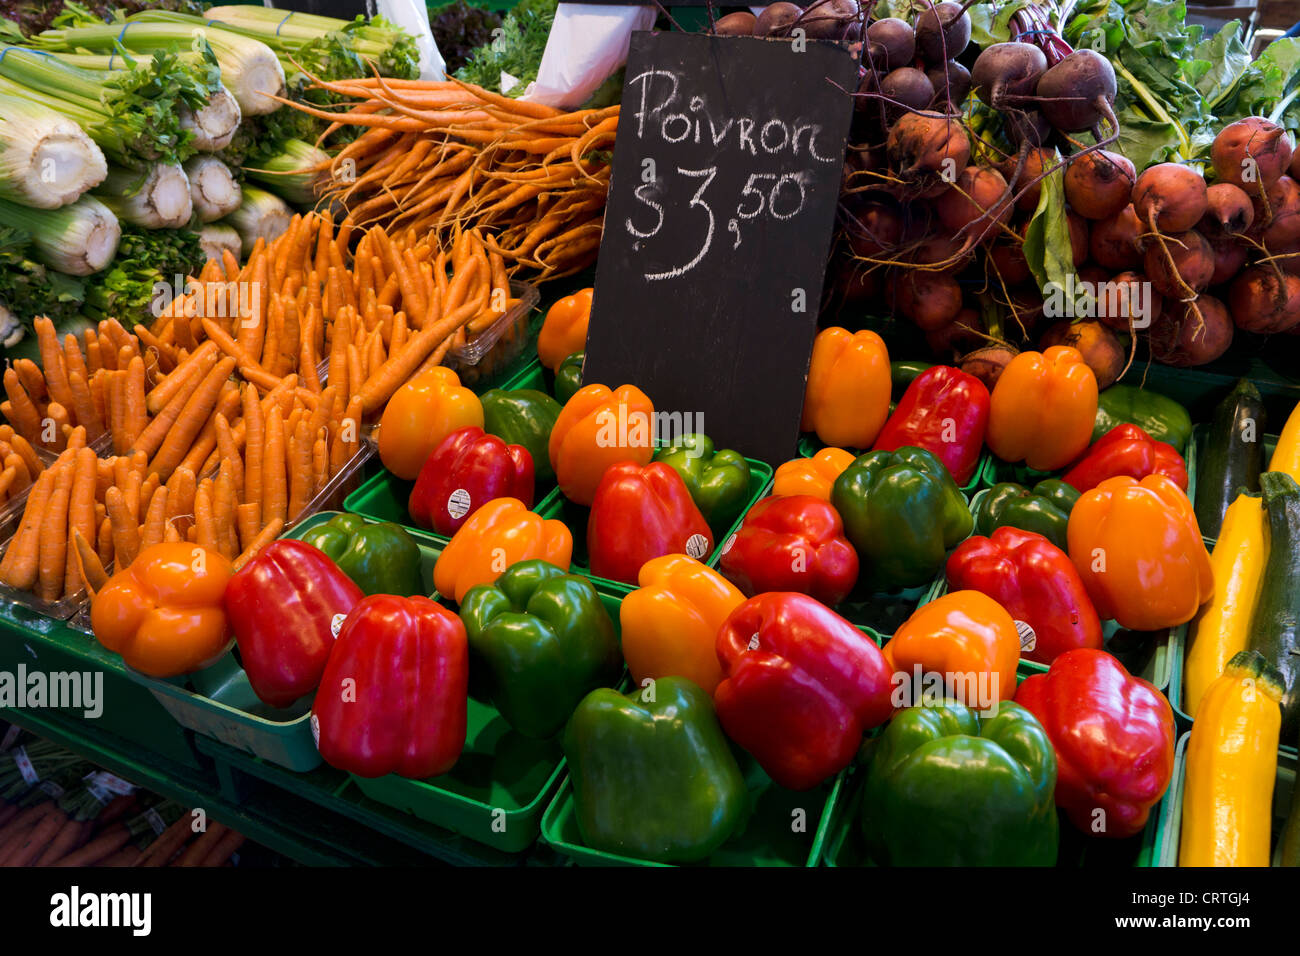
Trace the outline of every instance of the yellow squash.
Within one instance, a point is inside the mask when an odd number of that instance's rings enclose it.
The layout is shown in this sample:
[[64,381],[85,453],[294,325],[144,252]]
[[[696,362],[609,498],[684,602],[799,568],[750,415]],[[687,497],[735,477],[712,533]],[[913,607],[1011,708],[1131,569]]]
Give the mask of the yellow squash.
[[1298,403],[1289,416],[1283,428],[1271,460],[1268,465],[1269,470],[1285,472],[1300,483],[1300,403]]
[[1185,699],[1184,710],[1195,719],[1200,701],[1209,687],[1222,673],[1228,661],[1237,653],[1247,648],[1252,615],[1262,586],[1263,570],[1268,554],[1268,535],[1266,515],[1261,497],[1241,494],[1228,507],[1211,559],[1215,585],[1215,595],[1200,611],[1190,626],[1190,646],[1186,656]]
[[1284,689],[1280,673],[1256,651],[1245,651],[1234,656],[1203,697],[1187,748],[1179,855],[1179,867],[1269,866],[1272,810],[1281,719],[1280,702]]

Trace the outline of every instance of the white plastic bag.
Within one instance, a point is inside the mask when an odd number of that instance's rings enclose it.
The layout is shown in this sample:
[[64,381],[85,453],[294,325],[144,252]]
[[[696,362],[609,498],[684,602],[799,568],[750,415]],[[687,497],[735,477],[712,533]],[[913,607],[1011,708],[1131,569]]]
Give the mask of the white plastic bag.
[[583,103],[626,62],[632,31],[649,29],[654,24],[656,8],[649,6],[614,6],[561,2],[558,7],[539,69],[537,80],[531,84],[523,99],[561,108],[573,108]]
[[427,7],[423,0],[375,0],[376,13],[414,36],[419,55],[420,80],[444,80],[446,64],[436,45],[431,30]]

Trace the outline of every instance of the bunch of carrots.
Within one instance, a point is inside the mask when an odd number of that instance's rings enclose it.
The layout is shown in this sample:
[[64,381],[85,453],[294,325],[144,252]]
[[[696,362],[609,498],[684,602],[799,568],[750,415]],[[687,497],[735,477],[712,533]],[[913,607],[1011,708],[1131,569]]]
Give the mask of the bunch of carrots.
[[446,247],[457,230],[478,228],[487,247],[505,260],[511,273],[528,269],[539,281],[579,272],[594,262],[599,245],[620,107],[567,112],[540,104],[517,101],[459,81],[394,80],[377,77],[317,83],[319,87],[358,101],[347,112],[331,112],[284,99],[284,103],[335,123],[327,133],[346,124],[369,128],[317,171],[330,173],[325,197],[339,200],[359,227],[381,222],[391,230],[413,229],[421,236],[433,235]]
[[27,438],[15,432],[11,424],[0,425],[0,510],[22,498],[30,489],[46,466]]

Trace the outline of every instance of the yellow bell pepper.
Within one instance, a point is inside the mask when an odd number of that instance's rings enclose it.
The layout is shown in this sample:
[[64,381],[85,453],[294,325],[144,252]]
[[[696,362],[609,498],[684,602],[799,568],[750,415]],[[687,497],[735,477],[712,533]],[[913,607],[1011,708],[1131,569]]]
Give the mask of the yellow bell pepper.
[[553,371],[557,370],[566,357],[585,348],[594,291],[594,288],[586,288],[555,302],[548,311],[538,338],[538,355],[543,366]]
[[1224,673],[1205,690],[1187,748],[1178,863],[1179,867],[1236,866],[1269,866],[1273,790],[1276,778],[1281,712],[1279,703],[1284,692],[1281,675],[1257,652],[1245,651],[1233,657]]
[[856,459],[853,454],[841,448],[826,447],[811,458],[799,457],[781,464],[776,470],[774,478],[773,496],[783,497],[799,495],[810,495],[829,502],[832,487],[836,479]]
[[1076,349],[1066,346],[1052,346],[1042,353],[1030,351],[1020,353],[1006,366],[993,389],[985,443],[995,455],[1007,462],[1024,461],[1032,470],[1051,471],[1062,468],[1074,461],[1090,444],[1098,407],[1098,389],[1095,375]]
[[409,381],[395,392],[386,405],[380,421],[378,443],[380,459],[386,468],[401,478],[414,482],[431,452],[452,432],[465,427],[484,426],[482,403],[474,392],[462,386],[456,373],[449,368],[438,366]]
[[891,391],[891,371],[887,348],[879,335],[866,329],[852,334],[843,328],[831,327],[820,332],[815,339],[810,365],[801,425],[803,431],[814,431],[826,445],[869,450],[888,417]]
[[[1016,671],[1020,656],[1020,638],[1011,614],[989,596],[974,590],[952,591],[918,608],[898,629],[884,648],[884,656],[891,669],[913,683],[912,694],[918,696],[923,688],[915,686],[916,667],[923,674],[937,674],[944,681],[946,691],[966,706],[977,710],[997,699],[1011,699],[1017,690]],[[986,691],[992,701],[978,701],[971,698]]]
[[1249,646],[1250,626],[1263,581],[1263,571],[1268,551],[1268,537],[1266,513],[1261,497],[1241,494],[1228,507],[1210,561],[1216,586],[1213,598],[1199,612],[1189,628],[1190,644],[1186,658],[1185,695],[1184,710],[1195,719],[1201,699],[1209,687],[1223,672],[1229,660]]
[[638,576],[639,589],[624,597],[620,610],[623,653],[633,678],[639,686],[643,680],[671,676],[686,677],[711,695],[723,677],[716,651],[716,634],[727,618],[746,599],[740,591],[717,572],[685,554],[672,554],[653,559],[642,566]]
[[434,570],[434,585],[439,594],[460,602],[471,588],[480,584],[490,584],[517,562],[532,559],[542,559],[566,571],[570,568],[573,543],[570,531],[561,521],[544,519],[531,511],[517,498],[496,498],[481,506],[454,535],[437,560]]
[[579,389],[564,406],[551,431],[548,447],[549,457],[562,493],[577,504],[589,506],[593,503],[597,486],[608,467],[624,461],[633,461],[639,466],[649,465],[654,453],[654,408],[650,399],[639,389],[625,384],[614,391],[601,384],[592,384]]

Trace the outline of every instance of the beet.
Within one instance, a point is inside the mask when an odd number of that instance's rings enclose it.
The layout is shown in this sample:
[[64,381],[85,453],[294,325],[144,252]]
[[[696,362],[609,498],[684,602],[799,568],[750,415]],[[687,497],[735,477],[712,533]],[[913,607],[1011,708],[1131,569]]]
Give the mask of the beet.
[[[1096,297],[1096,318],[1111,329],[1122,332],[1130,331],[1130,318],[1137,328],[1150,327],[1161,314],[1163,307],[1163,298],[1152,286],[1145,275],[1131,270],[1106,278],[1088,280],[1098,284],[1105,282],[1105,286],[1098,289]],[[1138,314],[1144,305],[1146,315]]]
[[840,40],[845,35],[849,25],[857,20],[859,13],[858,4],[852,0],[814,0],[804,11],[803,18],[791,26],[804,29],[806,36],[812,39]]
[[957,58],[966,48],[971,38],[971,18],[961,5],[950,0],[945,0],[923,11],[917,19],[915,29],[918,52],[928,65],[942,64],[945,60]]
[[1068,346],[1077,350],[1094,373],[1098,390],[1107,388],[1117,380],[1124,369],[1126,352],[1114,332],[1101,322],[1093,321],[1062,321],[1050,326],[1041,336],[1038,344],[1041,351],[1054,346]]
[[1257,220],[1263,223],[1262,240],[1268,248],[1287,246],[1300,240],[1300,184],[1288,176],[1281,176],[1278,181],[1267,189],[1265,194],[1268,200],[1267,213],[1261,219],[1257,208]]
[[1148,337],[1152,354],[1156,360],[1175,367],[1189,367],[1206,364],[1222,356],[1230,346],[1233,338],[1233,324],[1227,309],[1219,299],[1206,295],[1199,295],[1194,303],[1173,303],[1174,307],[1154,323]]
[[[1009,286],[1028,281],[1032,278],[1032,273],[1024,256],[1021,244],[1008,239],[1002,239],[992,245],[989,251],[991,263],[1002,283]],[[991,279],[995,288],[999,286],[998,277]]]
[[954,60],[949,60],[943,65],[931,67],[927,70],[926,74],[935,90],[933,106],[941,110],[950,106],[954,111],[967,99],[971,88],[971,75],[964,65]]
[[916,110],[923,110],[930,106],[935,97],[935,89],[926,74],[920,70],[912,67],[902,67],[891,71],[880,80],[880,93],[890,101],[886,103],[887,114],[902,112],[897,104]]
[[1041,75],[1036,88],[1040,109],[1054,128],[1066,132],[1079,132],[1093,129],[1106,119],[1116,131],[1118,127],[1112,107],[1117,91],[1117,83],[1114,69],[1107,59],[1093,50],[1085,48],[1075,50]]
[[1220,285],[1234,278],[1242,270],[1248,256],[1248,248],[1240,242],[1230,237],[1208,237],[1215,259],[1215,269],[1210,282],[1211,286]]
[[[1041,182],[1035,182],[1045,170],[1056,164],[1056,157],[1054,151],[1040,148],[1029,148],[1025,154],[1025,163],[1018,179],[1014,183],[1010,181],[1019,163],[1019,155],[1012,155],[998,164],[997,168],[1007,180],[1017,198],[1015,204],[1017,210],[1029,212],[1036,210],[1041,192]],[[1034,184],[1025,188],[1030,183]]]
[[1148,243],[1144,256],[1144,270],[1155,288],[1163,295],[1180,299],[1188,297],[1187,286],[1196,293],[1208,287],[1215,270],[1214,252],[1210,244],[1198,231],[1192,230],[1187,232],[1171,234],[1164,237],[1165,241]]
[[1019,352],[1009,346],[991,345],[979,349],[963,357],[959,364],[960,370],[978,378],[991,392],[1002,373]]
[[1090,232],[1089,247],[1091,258],[1100,265],[1111,270],[1122,271],[1139,267],[1142,262],[1142,242],[1139,238],[1145,230],[1138,220],[1134,207],[1130,204],[1126,206],[1115,216],[1095,222]]
[[898,310],[924,331],[936,330],[951,322],[960,312],[962,305],[962,290],[956,279],[948,273],[908,270],[896,277],[893,285],[895,300]]
[[883,74],[900,67],[912,65],[915,57],[916,38],[913,28],[905,20],[890,17],[875,21],[867,27],[864,53],[865,59],[872,68]]
[[757,18],[753,32],[755,36],[765,37],[772,36],[785,36],[790,27],[803,13],[803,9],[793,3],[778,0],[764,8]]
[[920,173],[940,174],[947,169],[963,169],[969,160],[970,148],[965,128],[960,121],[932,112],[903,114],[890,129],[887,142],[887,151],[890,159],[907,178]]
[[976,310],[968,307],[962,309],[954,320],[938,329],[926,332],[925,337],[928,346],[936,355],[949,360],[956,354],[964,353],[981,347],[987,340],[987,334]]
[[1163,163],[1149,167],[1138,177],[1132,192],[1132,200],[1141,223],[1149,229],[1153,214],[1155,228],[1164,233],[1183,232],[1193,228],[1205,213],[1207,206],[1207,190],[1203,177],[1195,169],[1175,163]]
[[[1008,201],[1006,181],[998,171],[989,167],[968,166],[961,173],[951,188],[936,199],[935,208],[942,223],[954,233],[958,233],[975,223],[987,224],[992,218],[1003,223],[1010,218],[1013,208]],[[992,215],[985,215],[988,210],[993,210]]]
[[1082,266],[1088,258],[1089,252],[1089,222],[1072,211],[1067,211],[1067,220],[1070,237],[1073,263],[1076,267]]
[[972,261],[975,255],[974,250],[956,236],[933,236],[922,241],[909,250],[905,256],[907,261],[921,265],[943,265],[942,271],[951,274],[957,273]]
[[1011,143],[1019,148],[1027,143],[1032,147],[1041,147],[1048,142],[1053,133],[1052,127],[1045,117],[1037,110],[1028,110],[1023,112],[1015,111],[1004,114],[1004,130]]
[[1097,151],[1080,155],[1069,162],[1064,175],[1064,188],[1067,201],[1073,210],[1087,219],[1097,220],[1111,218],[1129,203],[1136,176],[1135,167],[1131,161],[1117,153],[1106,151]]
[[1241,272],[1229,288],[1229,305],[1232,321],[1237,327],[1245,331],[1260,333],[1285,332],[1300,323],[1300,277],[1287,272],[1279,273],[1265,265],[1251,267]]
[[1211,149],[1211,159],[1218,181],[1235,185],[1252,195],[1257,195],[1264,189],[1276,182],[1287,171],[1293,156],[1293,148],[1285,129],[1263,117],[1251,116],[1234,122],[1223,128],[1216,137]]
[[902,236],[903,224],[901,208],[891,198],[865,203],[847,219],[846,232],[850,249],[854,255],[865,258],[878,258],[884,251],[896,248]]
[[971,78],[976,94],[985,104],[1001,110],[1011,98],[1031,95],[1047,67],[1046,57],[1038,47],[1028,43],[1005,42],[991,45],[982,51],[971,70]]
[[1247,233],[1254,220],[1255,210],[1250,198],[1241,188],[1230,183],[1220,182],[1207,188],[1207,209],[1198,226],[1200,230],[1214,236],[1233,236]]
[[729,14],[717,19],[714,25],[714,34],[721,36],[753,36],[758,19],[751,13],[747,11],[742,11]]

